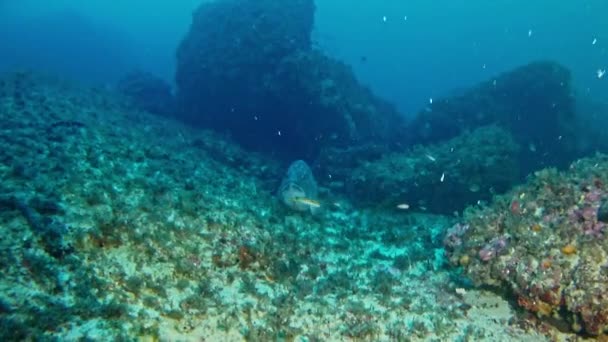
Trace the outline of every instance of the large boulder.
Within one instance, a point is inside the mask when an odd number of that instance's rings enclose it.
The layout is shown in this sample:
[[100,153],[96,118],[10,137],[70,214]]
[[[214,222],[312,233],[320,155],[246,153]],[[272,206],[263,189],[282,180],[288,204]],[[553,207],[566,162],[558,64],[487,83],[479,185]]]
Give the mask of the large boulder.
[[539,61],[518,68],[492,78],[470,89],[459,95],[435,100],[414,119],[409,128],[408,139],[412,144],[423,144],[434,143],[452,138],[469,129],[490,124],[497,124],[511,132],[516,141],[522,146],[519,157],[523,174],[550,165],[558,165],[565,166],[576,157],[576,142],[572,128],[575,117],[575,105],[571,87],[571,73],[564,67],[553,62]]
[[580,133],[578,137],[578,145],[579,150],[591,153],[596,151],[600,151],[604,153],[608,153],[608,130],[605,128],[608,127],[608,102],[605,100],[593,98],[586,96],[579,96],[577,99],[577,129]]
[[321,148],[358,146],[367,143],[386,143],[400,140],[399,134],[405,129],[405,120],[396,110],[393,105],[377,97],[367,88],[359,84],[351,68],[345,64],[328,57],[317,51],[299,51],[283,59],[277,68],[272,81],[267,84],[267,94],[282,111],[277,118],[296,140],[292,142],[307,149],[307,153],[316,156]]
[[608,157],[604,155],[577,161],[571,165],[567,172],[559,172],[554,169],[539,170],[523,185],[496,199],[488,206],[477,206],[468,208],[462,221],[449,229],[445,238],[445,244],[449,259],[455,266],[462,267],[465,273],[476,285],[493,287],[501,293],[514,296],[513,301],[523,308],[549,321],[583,334],[605,336],[608,332]]
[[147,111],[154,114],[165,115],[171,115],[174,110],[174,100],[171,87],[167,82],[156,76],[150,73],[138,70],[135,70],[125,75],[117,84],[117,90],[129,98],[137,108]]
[[348,192],[358,203],[367,206],[388,206],[393,208],[401,204],[407,204],[415,210],[428,210],[433,212],[450,214],[454,211],[464,209],[467,205],[490,199],[494,193],[506,192],[518,179],[518,170],[517,157],[518,147],[509,133],[503,129],[496,126],[487,126],[468,132],[446,142],[434,145],[420,146],[407,151],[389,153],[372,162],[365,162],[351,171],[345,185]]
[[386,141],[395,137],[402,120],[393,107],[375,97],[370,91],[359,84],[350,68],[312,49],[310,35],[313,27],[314,5],[313,0],[292,0],[288,5],[272,0],[221,0],[201,5],[194,15],[190,30],[178,49],[176,81],[178,88],[177,95],[183,119],[216,130],[230,133],[236,141],[251,149],[275,154],[285,159],[314,158],[322,147],[345,145],[372,140]]

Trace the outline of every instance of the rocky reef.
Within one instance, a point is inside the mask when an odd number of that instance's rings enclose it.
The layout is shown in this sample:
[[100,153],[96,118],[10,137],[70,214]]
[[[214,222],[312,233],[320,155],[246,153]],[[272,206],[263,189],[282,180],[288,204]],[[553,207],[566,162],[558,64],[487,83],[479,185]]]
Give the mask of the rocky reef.
[[454,211],[459,211],[472,204],[490,199],[494,194],[506,191],[519,180],[519,166],[517,158],[519,148],[508,131],[496,126],[487,126],[468,132],[441,144],[415,147],[407,151],[388,153],[374,161],[366,162],[352,170],[346,179],[345,186],[348,193],[362,205],[371,206],[387,206],[392,208],[405,202],[415,210],[429,210],[436,213],[450,214]]
[[585,151],[593,152],[597,150],[608,154],[608,130],[604,129],[608,126],[608,102],[595,100],[586,96],[579,96],[576,101],[577,121],[577,125],[573,127],[580,132],[578,140],[579,149]]
[[517,143],[523,147],[519,153],[522,176],[546,166],[566,166],[575,158],[580,155],[577,144],[575,104],[570,73],[566,68],[554,62],[538,61],[501,74],[465,91],[459,95],[437,99],[425,109],[420,112],[409,126],[407,138],[410,143],[417,144],[437,143],[454,137],[470,129],[491,124],[496,124],[510,132]]
[[608,157],[604,154],[574,162],[567,171],[559,172],[554,169],[547,169],[537,172],[524,184],[497,198],[489,206],[472,206],[465,212],[463,220],[455,225],[448,231],[444,241],[451,263],[462,268],[463,272],[479,286],[486,285],[513,296],[519,306],[554,324],[579,333],[593,335],[605,335],[608,331],[608,229],[607,203],[608,199]]
[[[152,340],[267,341],[422,340],[447,341],[488,340],[547,341],[608,334],[608,191],[608,157],[601,155],[577,161],[566,170],[538,169],[548,164],[562,166],[582,149],[569,126],[575,118],[568,71],[553,62],[537,62],[498,76],[457,96],[436,100],[407,126],[393,107],[359,84],[349,67],[312,48],[310,37],[314,13],[313,0],[291,0],[288,5],[274,0],[222,0],[201,4],[178,52],[177,95],[170,111],[178,118],[213,130],[193,128],[166,114],[166,103],[146,102],[153,93],[164,99],[171,95],[165,84],[147,73],[132,74],[120,84],[121,95],[27,73],[13,73],[0,77],[0,267],[0,340]],[[523,185],[516,185],[529,170],[536,170]],[[605,136],[603,130],[589,147]],[[523,310],[514,311],[508,301]]]
[[133,101],[135,106],[150,113],[168,116],[173,114],[175,110],[175,105],[171,87],[167,82],[147,72],[137,70],[129,73],[120,80],[117,85],[117,90]]
[[600,131],[586,129],[590,120],[600,123],[601,107],[587,108],[590,114],[583,116],[577,114],[568,70],[556,63],[539,61],[496,76],[465,91],[460,95],[438,99],[420,112],[405,128],[400,126],[389,128],[369,123],[368,135],[377,133],[400,136],[389,143],[362,140],[347,146],[328,146],[321,150],[314,164],[322,185],[345,193],[361,205],[391,206],[402,203],[444,214],[462,210],[468,205],[488,200],[495,194],[500,194],[524,179],[531,172],[547,167],[563,168],[578,157],[605,147]]
[[0,208],[0,267],[0,340],[180,340],[237,341],[250,340],[339,341],[348,340],[484,340],[506,335],[520,341],[544,341],[558,332],[539,332],[541,326],[518,317],[505,300],[487,291],[464,288],[444,266],[442,244],[445,229],[455,224],[454,217],[354,208],[348,199],[318,190],[319,213],[315,215],[294,211],[282,204],[276,194],[286,170],[275,161],[243,149],[224,137],[132,108],[132,104],[106,89],[87,88],[50,78],[17,72],[0,78]]
[[187,121],[220,131],[229,132],[234,139],[246,148],[272,154],[290,160],[295,157],[310,159],[316,157],[321,148],[374,141],[385,142],[395,139],[404,122],[392,105],[378,98],[369,90],[359,84],[350,68],[312,48],[310,35],[313,27],[314,5],[312,0],[292,0],[289,6],[270,0],[253,1],[245,0],[223,0],[202,4],[194,15],[190,30],[178,49],[176,79],[178,88],[177,97],[181,109],[179,116]]

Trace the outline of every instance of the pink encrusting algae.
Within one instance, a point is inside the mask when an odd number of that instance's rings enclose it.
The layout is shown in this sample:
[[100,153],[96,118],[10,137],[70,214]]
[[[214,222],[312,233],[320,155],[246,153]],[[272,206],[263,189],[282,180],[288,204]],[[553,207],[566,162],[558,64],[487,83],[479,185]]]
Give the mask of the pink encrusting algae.
[[[488,285],[514,293],[520,306],[542,318],[546,317],[576,332],[598,336],[608,332],[608,249],[606,204],[608,193],[604,185],[608,183],[608,156],[598,154],[594,157],[577,161],[565,173],[550,169],[537,172],[523,185],[517,187],[507,194],[497,197],[490,206],[471,207],[465,212],[464,219],[450,230],[444,243],[452,263],[463,267],[466,273],[478,285]],[[462,257],[475,254],[479,257],[463,265]],[[463,231],[457,227],[471,227]]]

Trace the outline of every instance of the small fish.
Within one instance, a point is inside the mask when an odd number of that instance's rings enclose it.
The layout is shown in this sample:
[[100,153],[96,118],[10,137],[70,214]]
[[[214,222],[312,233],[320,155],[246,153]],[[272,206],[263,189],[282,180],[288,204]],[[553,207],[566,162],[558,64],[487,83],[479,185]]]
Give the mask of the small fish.
[[396,208],[402,210],[406,210],[410,208],[410,205],[406,203],[401,203],[396,206]]
[[292,199],[293,202],[303,204],[308,206],[312,208],[319,208],[321,205],[319,201],[312,199],[304,197],[296,197]]
[[425,154],[425,155],[430,161],[435,162],[436,160],[437,159],[433,156],[429,154]]
[[445,178],[445,173],[442,173],[440,180],[440,182],[444,182]]

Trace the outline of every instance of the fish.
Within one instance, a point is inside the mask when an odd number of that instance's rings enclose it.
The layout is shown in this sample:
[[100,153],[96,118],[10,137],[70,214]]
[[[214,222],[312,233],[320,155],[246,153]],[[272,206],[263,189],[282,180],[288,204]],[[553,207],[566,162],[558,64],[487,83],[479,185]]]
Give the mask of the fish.
[[406,203],[401,203],[396,206],[397,209],[406,210],[410,208],[410,205]]
[[310,198],[304,197],[295,197],[291,200],[295,203],[302,204],[307,206],[311,208],[317,208],[321,207],[321,203],[318,201]]

